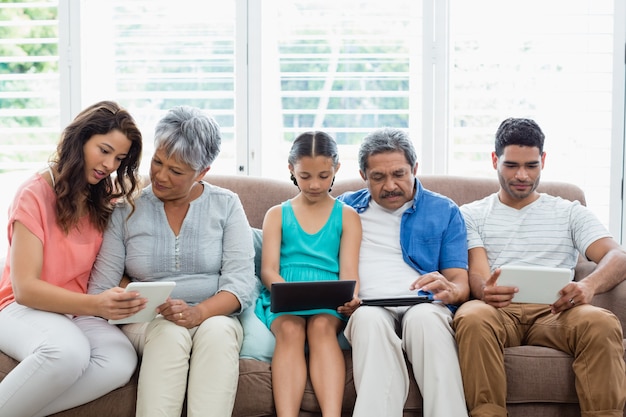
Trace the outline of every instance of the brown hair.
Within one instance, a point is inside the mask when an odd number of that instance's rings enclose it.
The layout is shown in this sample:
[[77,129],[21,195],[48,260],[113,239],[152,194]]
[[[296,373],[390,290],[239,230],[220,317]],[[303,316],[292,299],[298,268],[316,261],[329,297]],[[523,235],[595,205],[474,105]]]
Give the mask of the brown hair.
[[[64,129],[55,154],[51,161],[56,164],[58,175],[55,179],[55,191],[57,196],[56,207],[57,221],[61,228],[67,232],[78,224],[80,214],[78,204],[81,196],[87,196],[87,208],[90,221],[99,231],[104,231],[113,209],[113,203],[116,199],[125,198],[135,210],[133,196],[139,187],[138,169],[142,148],[142,136],[131,115],[116,103],[111,101],[101,101],[86,108]],[[94,185],[89,184],[85,176],[84,144],[93,136],[99,134],[106,134],[114,130],[123,133],[131,142],[130,150],[116,171],[115,183],[110,175]]]

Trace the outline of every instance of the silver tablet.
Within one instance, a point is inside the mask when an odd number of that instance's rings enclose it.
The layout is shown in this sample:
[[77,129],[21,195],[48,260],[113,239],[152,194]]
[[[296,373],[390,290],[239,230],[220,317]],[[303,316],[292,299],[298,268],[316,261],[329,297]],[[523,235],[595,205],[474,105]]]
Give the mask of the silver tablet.
[[160,282],[133,282],[129,283],[125,290],[126,292],[135,291],[139,292],[141,297],[149,299],[144,309],[130,316],[123,319],[109,320],[109,323],[114,324],[123,324],[143,322],[148,322],[154,319],[157,315],[156,310],[157,307],[165,302],[175,286],[175,282],[164,281]]
[[518,288],[519,292],[515,294],[512,302],[523,303],[551,304],[559,298],[559,291],[573,279],[573,271],[567,268],[509,265],[500,266],[501,273],[496,283],[499,286],[509,286]]

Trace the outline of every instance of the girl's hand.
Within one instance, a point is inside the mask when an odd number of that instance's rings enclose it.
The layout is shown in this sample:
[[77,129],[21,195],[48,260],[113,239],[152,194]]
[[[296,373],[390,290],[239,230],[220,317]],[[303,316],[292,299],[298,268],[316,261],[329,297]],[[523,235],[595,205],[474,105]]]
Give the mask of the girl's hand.
[[356,309],[360,306],[361,300],[356,296],[354,296],[354,298],[340,307],[338,307],[337,312],[344,315],[349,316],[351,316]]

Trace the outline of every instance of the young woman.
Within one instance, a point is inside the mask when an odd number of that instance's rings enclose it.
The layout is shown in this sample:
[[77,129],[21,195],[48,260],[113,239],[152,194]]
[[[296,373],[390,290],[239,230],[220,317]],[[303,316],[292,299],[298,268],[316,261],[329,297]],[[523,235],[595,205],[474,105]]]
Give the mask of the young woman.
[[256,313],[276,337],[276,345],[272,362],[272,385],[277,416],[298,416],[307,377],[307,368],[305,356],[305,341],[309,348],[309,374],[324,417],[340,417],[345,381],[345,366],[342,353],[337,340],[337,334],[343,328],[346,318],[334,310],[311,310],[283,313],[271,313],[269,290],[273,282],[347,279],[358,281],[358,262],[361,237],[361,225],[359,216],[354,210],[333,198],[329,192],[339,167],[337,146],[333,138],[323,132],[308,132],[297,137],[292,146],[288,159],[291,178],[300,191],[295,197],[268,210],[264,220],[261,277],[265,287],[256,305]]
[[[49,166],[26,181],[18,190],[9,211],[8,231],[9,245],[8,255],[0,283],[0,349],[20,362],[0,383],[0,416],[45,416],[89,402],[126,383],[136,368],[136,353],[125,335],[104,319],[126,317],[143,308],[145,300],[136,299],[137,293],[124,293],[121,288],[115,288],[96,296],[86,294],[88,279],[115,201],[122,198],[130,201],[138,186],[137,172],[142,146],[141,134],[129,113],[113,102],[98,102],[83,110],[63,132],[56,154]],[[116,172],[115,181],[109,175]]]

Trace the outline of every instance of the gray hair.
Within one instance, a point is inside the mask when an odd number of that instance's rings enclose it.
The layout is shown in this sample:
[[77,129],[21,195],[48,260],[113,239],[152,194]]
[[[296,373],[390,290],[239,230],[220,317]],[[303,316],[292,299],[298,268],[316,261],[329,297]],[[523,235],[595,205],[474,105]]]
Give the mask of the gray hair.
[[187,106],[179,106],[171,109],[166,114],[156,125],[154,143],[155,149],[164,149],[168,157],[173,157],[187,164],[193,169],[198,172],[210,166],[218,155],[220,151],[221,141],[220,127],[214,119],[198,108]]
[[413,168],[417,162],[417,157],[415,149],[408,135],[405,131],[396,128],[384,127],[369,134],[365,137],[359,149],[359,166],[364,175],[368,167],[368,158],[373,155],[383,153],[400,151],[404,154],[408,164]]

